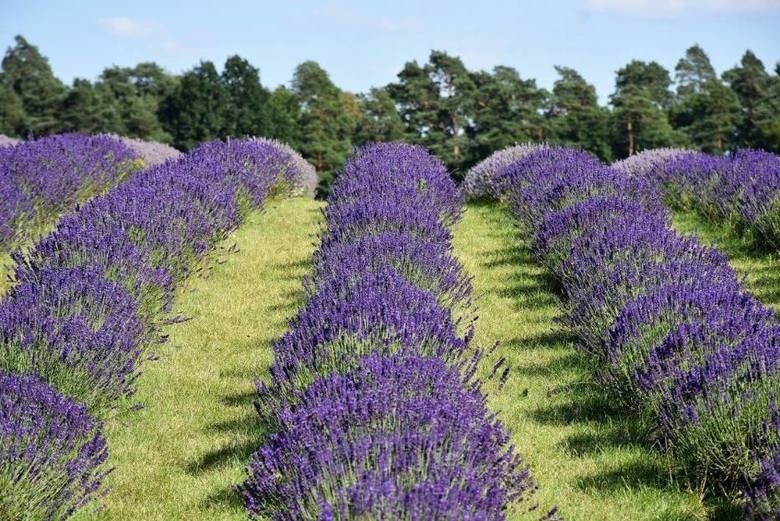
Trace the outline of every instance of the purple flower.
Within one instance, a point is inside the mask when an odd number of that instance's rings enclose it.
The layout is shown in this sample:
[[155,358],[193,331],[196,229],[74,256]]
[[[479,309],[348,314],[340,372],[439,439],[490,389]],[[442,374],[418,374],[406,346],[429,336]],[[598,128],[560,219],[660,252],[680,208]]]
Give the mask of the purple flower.
[[496,178],[503,169],[511,164],[540,149],[546,148],[546,145],[541,145],[530,143],[525,143],[508,147],[495,152],[469,170],[462,183],[461,189],[468,200],[474,200],[484,197],[499,197],[499,187],[495,185]]
[[[194,151],[144,170],[103,196],[96,197],[71,214],[62,218],[57,228],[28,252],[14,252],[16,285],[0,304],[0,372],[32,373],[58,391],[86,402],[79,406],[40,383],[47,391],[36,405],[37,389],[32,390],[34,410],[28,411],[22,399],[6,391],[0,378],[0,405],[9,407],[7,419],[0,413],[0,490],[9,485],[22,506],[40,504],[40,515],[32,509],[31,518],[61,519],[93,497],[103,475],[94,469],[105,459],[105,445],[87,411],[100,419],[133,393],[142,351],[155,339],[157,328],[170,308],[175,287],[216,243],[239,224],[245,209],[259,207],[270,195],[291,189],[300,175],[288,150],[266,141],[240,140],[206,143]],[[54,194],[63,193],[61,167],[51,181],[36,179],[32,181]],[[59,137],[46,146],[78,140],[82,137]],[[104,172],[87,162],[84,171]],[[29,146],[43,148],[42,140]],[[103,136],[99,142],[116,140]],[[58,431],[49,432],[50,422]],[[55,159],[68,163],[67,157]]]
[[696,238],[679,236],[671,227],[659,200],[661,190],[679,204],[692,204],[709,215],[740,222],[768,238],[773,232],[777,207],[778,156],[761,152],[739,151],[731,158],[718,158],[699,153],[671,150],[645,155],[607,170],[585,152],[555,148],[536,151],[504,168],[495,181],[514,214],[532,236],[535,253],[559,278],[566,301],[564,321],[579,336],[581,349],[591,358],[598,377],[624,404],[656,422],[658,437],[692,475],[705,475],[721,489],[742,489],[748,499],[747,515],[762,519],[773,519],[773,503],[780,495],[776,462],[780,438],[776,400],[780,382],[780,322],[775,312],[746,293],[723,252],[702,246]]
[[2,495],[3,519],[65,519],[92,499],[103,494],[102,483],[107,471],[105,465],[108,455],[101,424],[91,418],[85,406],[59,393],[33,376],[20,376],[7,373],[0,369],[0,488]]
[[279,519],[504,519],[510,502],[527,498],[535,487],[528,470],[510,444],[506,429],[489,413],[474,374],[483,353],[469,345],[474,330],[470,321],[460,322],[454,311],[470,309],[471,284],[453,255],[449,225],[460,217],[463,200],[441,163],[421,148],[398,144],[376,144],[357,151],[334,184],[326,213],[327,226],[312,274],[305,282],[309,300],[276,344],[270,383],[258,383],[257,409],[270,434],[251,460],[248,478],[239,488],[251,517]]
[[[7,226],[0,226],[0,249],[10,249],[18,245],[27,235],[35,237],[61,214],[72,209],[76,204],[114,187],[140,166],[137,155],[120,141],[109,136],[87,136],[79,134],[64,134],[21,143],[15,146],[0,148],[0,201],[10,197],[13,204],[0,204],[0,215],[5,223],[12,223],[11,230]],[[24,196],[22,201],[17,200],[19,192]]]

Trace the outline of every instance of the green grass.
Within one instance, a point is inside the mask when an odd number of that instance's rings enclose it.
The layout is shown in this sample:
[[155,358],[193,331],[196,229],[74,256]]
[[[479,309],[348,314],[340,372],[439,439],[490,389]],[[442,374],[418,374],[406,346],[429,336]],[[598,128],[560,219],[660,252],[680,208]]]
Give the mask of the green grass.
[[[104,501],[105,507],[101,512],[84,512],[77,516],[77,520],[246,520],[246,513],[240,500],[230,489],[231,484],[242,481],[251,453],[259,447],[253,404],[255,377],[265,377],[273,358],[271,343],[287,329],[287,322],[302,302],[301,277],[308,272],[322,204],[308,199],[269,201],[263,214],[252,214],[216,257],[219,261],[206,276],[192,278],[177,296],[175,310],[193,319],[167,328],[169,342],[154,348],[160,359],[145,362],[136,397],[145,407],[139,411],[125,413],[108,421],[106,429],[114,470],[107,481],[111,491]],[[226,248],[235,242],[239,253],[228,254]]]
[[743,279],[747,288],[762,301],[780,311],[780,252],[758,251],[749,241],[726,226],[711,223],[694,211],[683,212],[674,213],[673,226],[682,233],[698,235],[702,242],[719,248],[728,254],[731,264]]
[[13,270],[13,267],[10,255],[0,251],[0,300],[10,287],[9,277]]
[[[592,384],[586,364],[575,349],[574,341],[556,321],[562,312],[555,282],[536,262],[505,209],[495,205],[471,205],[455,229],[455,250],[467,271],[473,275],[479,316],[475,341],[485,346],[499,340],[500,348],[484,363],[486,370],[501,356],[507,357],[512,369],[505,387],[498,391],[496,382],[488,382],[489,403],[510,430],[514,442],[529,464],[541,488],[536,498],[544,510],[557,504],[568,521],[678,520],[723,519],[738,518],[737,512],[724,506],[717,511],[701,499],[701,495],[678,484],[669,474],[667,461],[645,443],[646,435],[633,420],[618,409]],[[511,519],[535,519],[538,515],[514,512]]]
[[[114,470],[108,480],[110,491],[102,511],[86,511],[76,516],[77,521],[128,520],[245,520],[243,505],[229,487],[243,479],[245,466],[259,442],[253,406],[253,378],[265,378],[273,357],[271,343],[287,329],[287,321],[302,303],[301,278],[308,271],[322,204],[306,199],[271,201],[264,212],[253,214],[215,256],[219,260],[205,276],[193,277],[178,295],[175,309],[193,320],[168,327],[169,343],[155,347],[160,359],[145,362],[136,397],[145,408],[110,419],[106,427]],[[568,521],[655,520],[684,521],[738,518],[736,511],[726,505],[715,506],[671,478],[668,461],[646,444],[646,435],[632,418],[626,416],[593,384],[586,364],[574,347],[575,340],[555,321],[563,313],[554,281],[534,260],[508,213],[497,205],[471,205],[454,231],[456,253],[474,279],[479,314],[476,341],[485,346],[499,340],[499,348],[485,362],[484,374],[499,357],[506,357],[512,369],[506,385],[499,390],[496,381],[486,382],[490,405],[509,428],[513,441],[525,458],[541,487],[534,499],[545,511],[557,504]],[[778,287],[776,257],[758,257],[715,229],[708,229],[693,216],[676,216],[679,230],[704,232],[703,240],[724,246],[761,298],[777,301],[777,294],[762,286]],[[513,521],[537,519],[539,512],[524,512],[531,503],[521,503],[511,514]],[[239,253],[227,254],[227,248],[235,242]]]

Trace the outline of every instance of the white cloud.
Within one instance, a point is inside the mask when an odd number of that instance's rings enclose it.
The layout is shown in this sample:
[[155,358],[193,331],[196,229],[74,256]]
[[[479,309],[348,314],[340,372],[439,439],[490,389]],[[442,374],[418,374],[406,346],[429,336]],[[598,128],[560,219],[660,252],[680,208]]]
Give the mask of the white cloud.
[[154,21],[144,20],[140,20],[124,17],[112,17],[101,19],[99,22],[102,27],[115,36],[131,38],[144,38],[157,37],[166,35],[168,31],[163,24]]
[[368,30],[386,32],[411,32],[418,31],[423,29],[423,23],[418,19],[410,17],[404,17],[396,18],[385,16],[369,16],[352,9],[344,7],[331,5],[317,9],[312,13],[319,18],[326,18],[344,25]]
[[605,12],[654,17],[663,17],[704,13],[710,14],[729,13],[754,13],[780,11],[780,0],[585,0],[587,8],[593,11]]
[[137,19],[125,17],[111,17],[99,20],[99,24],[112,35],[121,38],[133,39],[145,42],[170,54],[187,55],[197,55],[198,49],[183,42],[173,37],[165,25],[157,21]]

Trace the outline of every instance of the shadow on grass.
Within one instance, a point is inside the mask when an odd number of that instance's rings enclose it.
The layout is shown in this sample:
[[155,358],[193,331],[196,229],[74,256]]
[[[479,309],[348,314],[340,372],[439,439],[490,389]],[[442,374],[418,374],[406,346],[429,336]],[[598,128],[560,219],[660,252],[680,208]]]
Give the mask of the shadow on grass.
[[204,506],[213,508],[215,507],[223,510],[235,510],[242,511],[245,507],[243,499],[238,492],[231,488],[232,489],[223,489],[206,497],[204,501]]
[[208,453],[187,465],[186,469],[187,473],[195,475],[210,471],[217,468],[239,462],[243,465],[249,464],[251,455],[260,447],[260,442],[255,440],[250,440],[243,442],[234,442],[212,451]]
[[551,380],[566,372],[578,369],[582,366],[578,356],[574,353],[564,355],[553,360],[542,363],[535,363],[528,365],[516,365],[512,366],[512,373],[519,374],[528,377],[543,378]]
[[622,464],[619,469],[599,473],[579,479],[577,486],[584,490],[607,491],[617,491],[628,488],[653,488],[662,490],[668,488],[670,478],[667,470],[657,463],[646,461],[637,461]]
[[[540,357],[529,356],[526,363],[512,366],[512,373],[543,380],[549,397],[528,413],[529,420],[551,427],[577,426],[576,431],[559,442],[560,450],[572,459],[585,458],[605,462],[593,471],[581,475],[572,483],[576,488],[589,494],[641,494],[644,489],[667,490],[683,490],[682,486],[669,472],[665,458],[653,453],[652,434],[640,417],[633,415],[592,379],[593,369],[583,355],[576,351],[577,338],[549,317],[542,332],[530,332],[503,343],[514,352],[532,352],[545,350],[556,355]],[[560,285],[547,270],[541,269],[520,229],[510,224],[507,210],[497,211],[479,205],[474,209],[481,213],[491,228],[490,234],[505,246],[481,253],[480,266],[488,273],[513,265],[515,275],[502,280],[492,278],[491,293],[511,299],[516,310],[523,316],[531,317],[562,312],[560,302]],[[705,500],[714,520],[738,519],[733,505],[723,498]],[[670,511],[657,519],[693,519],[691,512]],[[780,279],[780,269],[759,272],[759,277]],[[571,384],[555,387],[556,383],[571,382]]]
[[256,393],[254,390],[238,393],[233,393],[225,396],[220,399],[220,403],[229,407],[237,407],[246,408],[252,406],[256,397]]
[[527,336],[513,338],[502,343],[514,349],[523,350],[552,349],[564,346],[571,346],[576,342],[576,338],[569,332],[561,328],[557,328],[552,330],[532,334]]
[[[503,286],[495,292],[500,296],[520,301],[522,305],[533,306],[548,306],[557,302],[560,285],[552,275],[545,271],[534,269],[526,271],[519,276],[515,277],[511,284]],[[533,256],[524,244],[520,243],[514,246],[490,252],[481,263],[482,267],[489,270],[506,266],[536,266]],[[517,238],[513,235],[509,235],[505,240],[517,242]]]

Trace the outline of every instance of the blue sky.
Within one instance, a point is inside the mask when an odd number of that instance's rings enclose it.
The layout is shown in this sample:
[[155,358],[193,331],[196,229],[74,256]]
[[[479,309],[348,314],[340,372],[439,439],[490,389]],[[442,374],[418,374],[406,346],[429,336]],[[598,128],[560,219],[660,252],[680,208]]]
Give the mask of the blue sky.
[[507,1],[423,0],[314,2],[310,1],[189,1],[135,0],[131,2],[1,0],[0,43],[9,46],[15,33],[24,35],[48,56],[56,74],[69,83],[74,77],[95,78],[106,65],[126,65],[153,60],[174,73],[186,70],[202,59],[214,60],[220,67],[228,55],[238,53],[260,68],[263,83],[270,86],[289,82],[295,65],[310,58],[317,61],[327,69],[337,85],[356,92],[393,81],[406,60],[425,61],[430,49],[441,49],[462,57],[469,68],[489,69],[498,64],[514,66],[524,78],[535,78],[541,86],[550,88],[556,77],[553,65],[573,66],[596,87],[602,101],[614,90],[614,71],[632,59],[657,60],[671,71],[688,46],[695,42],[703,46],[719,73],[737,63],[745,49],[751,48],[770,70],[780,58],[780,0],[561,0]]

